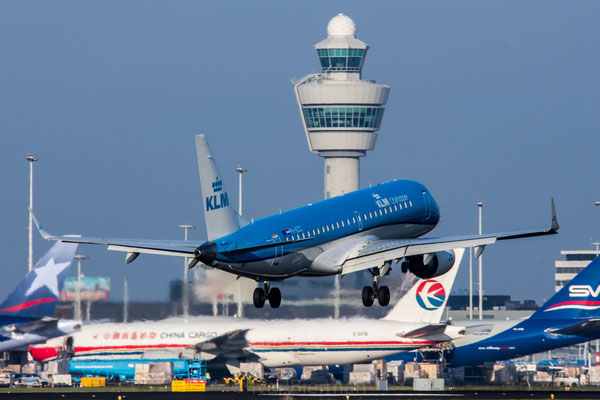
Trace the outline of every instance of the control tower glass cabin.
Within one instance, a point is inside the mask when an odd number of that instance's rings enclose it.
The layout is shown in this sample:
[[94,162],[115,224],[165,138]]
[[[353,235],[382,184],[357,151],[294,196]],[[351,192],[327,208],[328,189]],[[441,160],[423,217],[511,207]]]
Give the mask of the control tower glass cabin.
[[314,152],[324,158],[324,190],[325,198],[333,197],[359,189],[359,158],[366,155],[366,151],[374,149],[386,102],[389,94],[389,87],[367,80],[361,80],[361,73],[368,47],[366,43],[355,38],[356,26],[353,20],[341,13],[330,21],[327,27],[328,37],[315,45],[322,69],[321,73],[307,75],[295,83],[295,90],[310,151]]

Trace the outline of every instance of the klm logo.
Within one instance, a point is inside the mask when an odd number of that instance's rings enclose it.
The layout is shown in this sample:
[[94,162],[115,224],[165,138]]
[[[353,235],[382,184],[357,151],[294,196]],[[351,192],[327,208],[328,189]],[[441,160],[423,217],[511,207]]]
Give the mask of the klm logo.
[[228,193],[221,191],[223,190],[222,181],[217,177],[215,181],[212,183],[213,195],[206,197],[206,211],[217,210],[229,206]]
[[382,197],[378,194],[374,193],[372,195],[375,200],[376,203],[379,208],[383,208],[391,205],[387,198],[380,198]]

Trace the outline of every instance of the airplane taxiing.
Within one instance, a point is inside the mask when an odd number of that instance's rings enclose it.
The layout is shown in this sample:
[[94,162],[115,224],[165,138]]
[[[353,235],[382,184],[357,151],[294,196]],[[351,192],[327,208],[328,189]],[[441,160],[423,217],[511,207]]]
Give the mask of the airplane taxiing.
[[[221,317],[202,317],[174,318],[153,322],[113,323],[98,323],[83,326],[82,330],[66,338],[55,339],[30,348],[31,356],[40,361],[46,361],[56,358],[58,354],[69,354],[72,359],[82,359],[177,358],[181,356],[189,358],[199,355],[209,362],[209,368],[216,368],[224,363],[233,374],[242,362],[258,361],[267,367],[281,367],[369,362],[376,359],[420,348],[441,345],[463,335],[463,327],[439,323],[458,268],[456,268],[436,279],[419,279],[383,319],[378,320],[363,318],[337,319],[255,320]],[[454,264],[459,265],[465,249],[456,249]]]
[[68,269],[73,260],[77,244],[59,242],[52,247],[27,275],[24,279],[0,306],[0,352],[7,351],[32,344],[43,342],[47,339],[72,333],[80,329],[80,322],[52,318],[57,304]]
[[429,190],[420,183],[408,180],[395,180],[259,219],[243,226],[230,204],[228,193],[218,173],[215,160],[210,151],[204,135],[196,135],[196,143],[207,235],[206,242],[149,240],[54,236],[45,231],[36,219],[38,230],[45,239],[68,242],[105,245],[110,250],[127,252],[126,262],[130,263],[142,253],[190,257],[190,268],[200,263],[265,284],[253,291],[253,302],[256,307],[263,307],[267,299],[274,309],[281,304],[281,293],[278,287],[271,287],[270,283],[297,276],[327,276],[369,270],[373,277],[372,285],[363,287],[362,299],[364,306],[371,306],[376,298],[381,306],[389,305],[390,289],[380,284],[381,278],[389,273],[392,262],[402,260],[401,269],[422,278],[433,278],[446,273],[453,265],[453,248],[474,247],[476,258],[482,253],[486,245],[502,240],[556,234],[559,228],[552,200],[552,219],[550,228],[513,232],[434,238],[419,238],[436,227],[440,218],[439,208]]

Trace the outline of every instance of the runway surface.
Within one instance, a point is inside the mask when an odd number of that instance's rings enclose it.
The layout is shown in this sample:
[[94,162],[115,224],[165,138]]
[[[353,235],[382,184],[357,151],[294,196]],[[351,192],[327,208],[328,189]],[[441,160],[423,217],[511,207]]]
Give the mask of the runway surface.
[[28,400],[106,400],[136,400],[140,399],[157,400],[199,399],[214,400],[226,400],[283,399],[287,400],[298,399],[351,399],[356,400],[367,399],[481,399],[600,399],[600,391],[591,391],[583,390],[567,391],[557,388],[556,390],[532,391],[516,390],[512,391],[500,390],[462,391],[457,390],[438,392],[393,391],[383,392],[370,392],[304,393],[282,392],[275,393],[255,392],[198,392],[188,393],[154,392],[142,391],[136,392],[46,392],[42,390],[34,392],[0,392],[0,398],[4,398]]

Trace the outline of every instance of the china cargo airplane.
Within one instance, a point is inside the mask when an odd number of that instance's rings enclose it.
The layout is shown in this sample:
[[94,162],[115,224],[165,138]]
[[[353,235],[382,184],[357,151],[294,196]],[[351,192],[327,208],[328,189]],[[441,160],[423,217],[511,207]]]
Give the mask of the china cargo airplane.
[[440,218],[439,209],[433,197],[424,185],[411,180],[395,180],[259,219],[242,227],[238,218],[230,203],[228,193],[220,176],[204,135],[196,135],[196,143],[207,235],[207,242],[122,239],[54,236],[45,231],[36,219],[37,226],[44,239],[80,243],[107,245],[108,250],[127,252],[126,262],[130,263],[142,253],[190,257],[189,268],[201,263],[237,275],[264,282],[263,288],[255,288],[252,301],[257,308],[263,307],[266,299],[274,309],[281,304],[281,291],[276,287],[271,287],[269,283],[297,276],[327,276],[369,270],[373,277],[372,286],[365,286],[361,294],[364,306],[371,306],[376,298],[381,306],[389,305],[390,293],[388,286],[381,286],[379,280],[388,273],[393,261],[404,260],[401,266],[403,272],[409,271],[421,278],[433,278],[448,272],[453,263],[452,248],[474,247],[476,258],[482,253],[486,245],[502,240],[556,234],[559,227],[552,200],[552,219],[550,228],[515,232],[435,238],[418,238],[435,228]]
[[0,352],[13,350],[20,347],[43,342],[47,339],[72,333],[78,330],[80,326],[79,321],[58,320],[53,318],[57,302],[69,267],[73,260],[77,244],[59,242],[52,247],[27,275],[24,279],[0,306]]
[[[439,323],[458,268],[456,268],[436,279],[418,280],[385,317],[379,320],[360,318],[334,320],[330,319],[294,320],[250,320],[221,317],[205,317],[175,318],[154,322],[116,323],[103,323],[87,325],[67,339],[57,339],[30,348],[31,356],[40,361],[46,361],[56,358],[58,353],[71,354],[72,359],[127,358],[171,358],[200,356],[215,365],[225,363],[233,374],[240,362],[257,361],[268,367],[276,367],[360,363],[419,348],[439,345],[462,335],[463,327]],[[454,264],[459,265],[465,249],[456,249]]]

